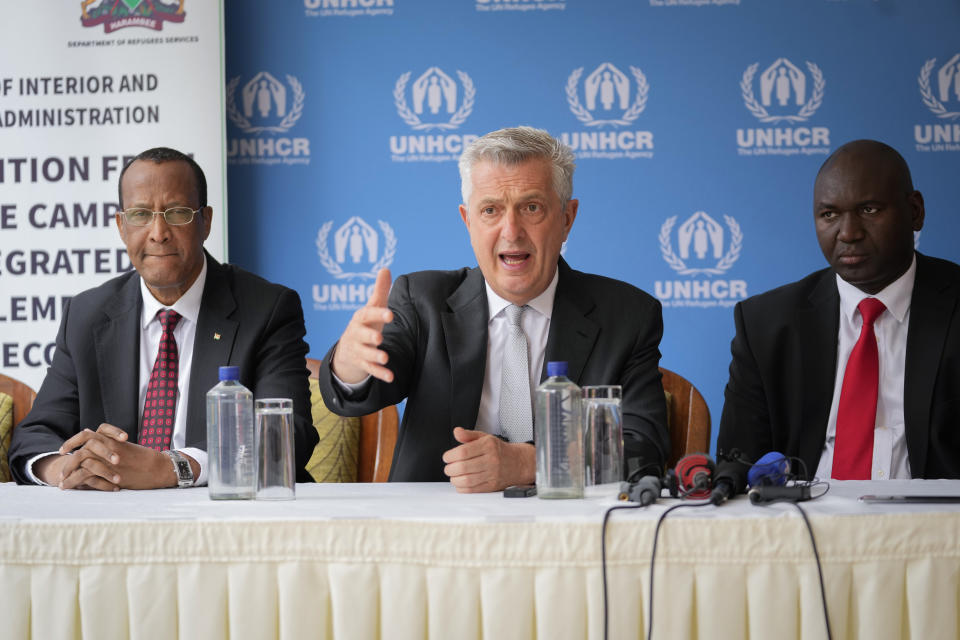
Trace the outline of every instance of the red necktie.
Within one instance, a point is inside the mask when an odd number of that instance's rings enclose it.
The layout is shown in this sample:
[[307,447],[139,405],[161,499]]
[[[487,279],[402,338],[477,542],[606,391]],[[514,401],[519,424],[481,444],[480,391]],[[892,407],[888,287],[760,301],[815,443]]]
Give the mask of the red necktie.
[[870,480],[879,382],[879,360],[877,343],[874,331],[874,322],[887,308],[877,298],[865,298],[857,305],[863,320],[859,338],[850,354],[845,371],[838,407],[835,445],[832,470],[832,478],[840,480]]
[[160,451],[169,449],[172,441],[178,385],[178,349],[173,334],[174,329],[181,318],[179,314],[171,309],[165,309],[157,313],[163,330],[157,355],[148,385],[138,440],[140,445]]

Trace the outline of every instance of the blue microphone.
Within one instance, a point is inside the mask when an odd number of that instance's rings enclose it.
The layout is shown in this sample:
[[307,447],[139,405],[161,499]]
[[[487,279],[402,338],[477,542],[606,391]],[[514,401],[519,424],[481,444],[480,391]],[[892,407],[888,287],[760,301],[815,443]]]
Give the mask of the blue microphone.
[[770,452],[761,457],[748,471],[747,480],[750,487],[765,486],[784,486],[790,471],[790,463],[784,454],[777,452]]

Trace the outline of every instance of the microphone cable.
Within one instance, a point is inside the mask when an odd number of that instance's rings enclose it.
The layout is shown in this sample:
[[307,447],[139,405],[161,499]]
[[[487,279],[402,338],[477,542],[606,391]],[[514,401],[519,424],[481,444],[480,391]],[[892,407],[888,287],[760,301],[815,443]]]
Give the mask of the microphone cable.
[[696,507],[709,506],[713,505],[712,500],[706,499],[701,501],[691,502],[684,502],[671,506],[662,513],[658,519],[655,529],[651,555],[648,600],[647,640],[651,640],[652,636],[654,604],[654,578],[655,560],[659,534],[661,526],[668,514],[675,510],[686,507]]
[[[790,499],[782,498],[768,501],[763,506],[779,503],[785,503],[790,504],[798,510],[806,526],[813,550],[816,564],[819,582],[821,598],[827,635],[826,633],[827,640],[832,640],[832,635],[829,618],[828,609],[821,563],[812,527],[806,512],[796,501]],[[825,492],[815,497],[821,497]]]
[[638,509],[648,505],[644,505],[637,503],[622,505],[616,505],[608,508],[603,517],[601,533],[601,557],[602,579],[603,609],[604,622],[603,629],[603,636],[604,640],[608,640],[608,631],[609,623],[607,577],[606,558],[606,552],[605,545],[607,524],[610,516],[613,511],[621,509]]
[[661,480],[659,476],[649,475],[638,479],[632,475],[630,480],[621,483],[621,487],[618,499],[622,501],[630,501],[630,504],[616,505],[608,508],[603,516],[601,532],[601,557],[604,631],[603,638],[607,640],[609,627],[609,614],[606,557],[606,532],[609,519],[613,511],[621,509],[635,509],[645,507],[655,503],[662,491]]
[[[609,620],[606,556],[606,530],[609,519],[613,511],[624,509],[638,509],[648,505],[634,503],[625,505],[616,505],[608,508],[603,517],[601,533],[601,552],[602,584],[604,623],[604,631],[603,636],[604,640],[608,640]],[[667,514],[676,509],[683,507],[697,507],[712,504],[709,500],[695,502],[682,502],[668,508],[658,519],[655,529],[651,558],[650,583],[650,588],[648,604],[650,611],[648,622],[648,631],[647,636],[648,640],[652,633],[653,579],[654,561],[656,553],[658,537],[661,525]]]
[[[798,482],[797,475],[788,472],[780,482],[781,486],[763,486],[751,487],[749,494],[751,503],[756,506],[765,506],[778,503],[786,503],[795,507],[800,514],[806,527],[814,555],[817,571],[827,639],[832,640],[832,633],[830,625],[826,594],[822,568],[814,533],[807,512],[799,505],[799,501],[805,501],[822,497],[828,492],[830,487],[829,483],[815,478]],[[783,458],[800,466],[803,479],[808,477],[806,465],[802,458],[792,456]],[[810,491],[819,486],[825,486],[824,491],[815,495]],[[787,484],[791,480],[793,484]]]
[[[678,508],[705,506],[715,504],[709,499],[712,485],[712,477],[716,470],[713,460],[704,454],[689,454],[677,462],[677,472],[668,483],[671,496],[685,501],[670,507],[659,517],[655,528],[650,567],[650,578],[648,640],[652,635],[653,605],[653,573],[658,538],[661,525],[666,515]],[[612,506],[604,513],[601,531],[601,557],[604,631],[603,638],[608,640],[609,620],[606,557],[606,531],[609,518],[613,511],[620,509],[635,509],[653,504],[657,499],[644,503],[644,492],[640,492],[639,503]],[[633,500],[635,495],[634,490],[645,482],[646,478],[636,479],[637,473],[629,475],[627,481],[621,483],[620,500]],[[652,485],[648,485],[646,489],[652,489],[655,484],[657,498],[661,492],[661,485],[659,479]],[[693,501],[689,499],[700,496],[706,499]]]

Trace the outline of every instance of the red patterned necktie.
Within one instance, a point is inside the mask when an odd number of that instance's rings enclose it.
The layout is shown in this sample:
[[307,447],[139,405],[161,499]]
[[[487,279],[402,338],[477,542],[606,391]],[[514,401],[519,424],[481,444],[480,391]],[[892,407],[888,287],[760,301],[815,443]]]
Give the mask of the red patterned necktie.
[[178,351],[173,332],[181,317],[178,313],[170,309],[165,309],[157,313],[163,330],[157,355],[148,385],[138,440],[140,445],[160,451],[170,449],[174,425],[178,385]]
[[877,343],[874,331],[874,322],[886,308],[882,302],[875,298],[865,298],[857,305],[863,320],[860,336],[850,354],[845,371],[838,407],[832,477],[839,480],[862,480],[871,478],[871,471],[879,382],[879,360]]

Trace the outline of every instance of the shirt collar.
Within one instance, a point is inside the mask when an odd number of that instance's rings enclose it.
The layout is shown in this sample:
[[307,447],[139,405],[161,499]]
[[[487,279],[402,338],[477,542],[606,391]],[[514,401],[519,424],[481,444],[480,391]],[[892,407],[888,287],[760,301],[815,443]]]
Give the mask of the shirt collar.
[[[539,295],[526,303],[529,306],[545,317],[549,320],[552,315],[552,311],[558,280],[559,269],[556,269],[553,277],[547,288]],[[494,292],[488,283],[485,282],[489,313],[488,322],[498,315],[508,306],[513,303],[504,299]]]
[[152,295],[142,277],[140,279],[140,287],[143,304],[143,311],[141,319],[142,329],[146,328],[154,319],[159,311],[166,308],[172,309],[191,322],[197,323],[207,272],[207,264],[206,255],[204,255],[202,269],[196,280],[190,287],[173,305],[165,306]]
[[915,253],[911,264],[905,273],[878,293],[871,296],[866,294],[837,275],[836,278],[840,300],[841,314],[853,323],[854,315],[860,302],[867,297],[873,297],[879,299],[890,313],[897,321],[902,323],[910,307],[916,272],[916,258]]

